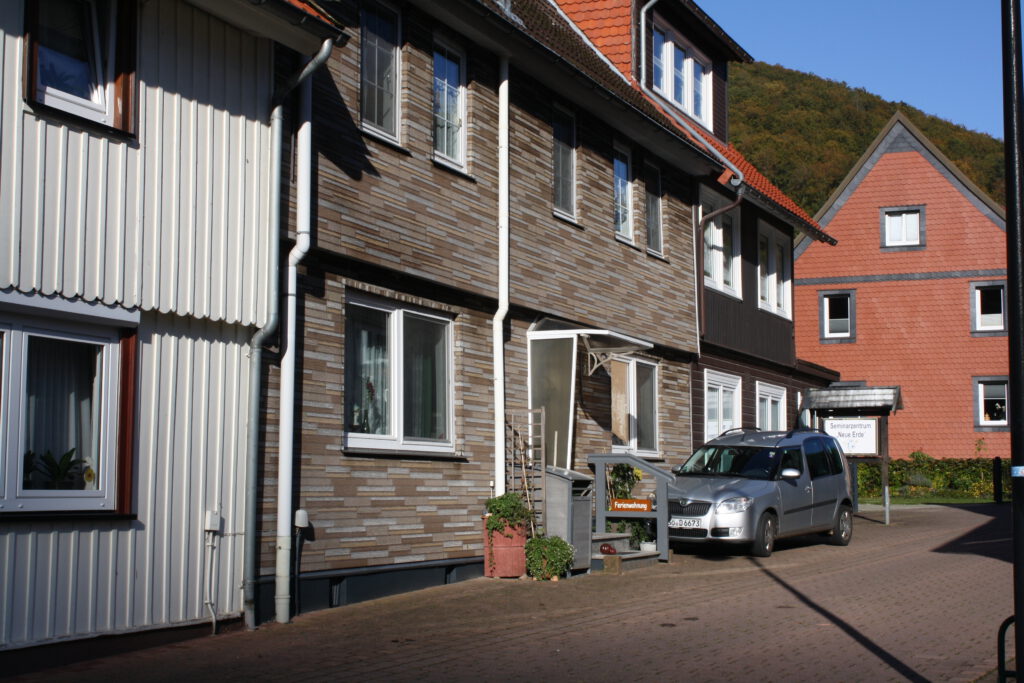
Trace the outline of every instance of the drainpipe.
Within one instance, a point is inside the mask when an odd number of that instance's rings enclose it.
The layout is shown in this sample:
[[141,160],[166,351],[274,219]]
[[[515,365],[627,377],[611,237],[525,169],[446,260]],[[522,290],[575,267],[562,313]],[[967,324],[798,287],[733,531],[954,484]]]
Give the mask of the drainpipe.
[[493,495],[505,494],[505,383],[504,360],[504,321],[509,308],[509,94],[509,65],[507,57],[500,57],[499,76],[498,220],[498,308],[492,320],[492,345],[494,373],[494,459],[495,465]]
[[299,83],[304,81],[328,58],[333,47],[333,41],[329,39],[324,41],[319,51],[304,67],[295,73],[273,97],[271,116],[269,239],[268,250],[267,297],[269,305],[268,317],[265,325],[256,332],[250,341],[249,396],[248,405],[246,469],[243,592],[244,621],[248,629],[256,629],[256,585],[259,553],[258,502],[259,435],[262,357],[262,347],[276,330],[278,325],[278,304],[280,217],[280,188],[282,161],[283,115],[284,99]]
[[280,375],[277,511],[276,567],[275,582],[275,613],[277,622],[286,624],[290,621],[292,546],[293,522],[292,518],[294,457],[293,453],[294,431],[296,311],[297,299],[297,269],[310,249],[310,234],[312,157],[311,128],[312,84],[308,79],[302,83],[299,124],[296,136],[296,242],[287,258],[285,302],[286,313]]

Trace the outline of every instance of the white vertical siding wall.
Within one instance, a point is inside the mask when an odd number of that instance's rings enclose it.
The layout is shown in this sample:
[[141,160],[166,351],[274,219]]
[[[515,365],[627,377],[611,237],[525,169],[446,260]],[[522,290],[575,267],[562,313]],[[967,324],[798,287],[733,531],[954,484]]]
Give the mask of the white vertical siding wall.
[[22,2],[6,2],[0,16],[0,288],[141,308],[134,464],[134,522],[96,519],[0,520],[0,649],[77,637],[192,622],[208,618],[204,603],[204,514],[211,509],[224,519],[213,562],[214,599],[218,615],[240,613],[248,343],[254,326],[265,322],[269,185],[268,115],[272,78],[272,47],[178,0],[148,0],[139,4],[138,77],[139,120],[137,140],[34,113],[22,98],[24,60]]
[[[136,521],[80,520],[5,524],[0,536],[0,649],[101,633],[122,632],[209,619],[204,603],[204,583],[211,579],[217,615],[239,615],[244,519],[245,415],[243,398],[248,394],[248,334],[238,326],[158,314],[145,314],[139,329],[139,385],[135,490]],[[223,519],[211,568],[206,563],[204,526],[206,509],[216,511]]]
[[103,134],[33,112],[23,101],[22,75],[24,67],[22,2],[9,2],[0,13],[0,65],[3,77],[0,117],[0,287],[72,297],[250,325],[262,325],[266,318],[266,243],[269,191],[269,111],[272,46],[178,0],[152,0],[139,4],[138,83],[138,140]]

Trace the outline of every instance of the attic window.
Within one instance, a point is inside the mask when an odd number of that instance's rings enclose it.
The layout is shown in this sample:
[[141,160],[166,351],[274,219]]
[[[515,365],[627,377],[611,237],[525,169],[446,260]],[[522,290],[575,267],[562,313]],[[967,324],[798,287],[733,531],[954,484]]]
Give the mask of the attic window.
[[712,92],[711,61],[659,18],[655,17],[651,43],[652,87],[693,119],[710,129],[712,116],[711,97]]

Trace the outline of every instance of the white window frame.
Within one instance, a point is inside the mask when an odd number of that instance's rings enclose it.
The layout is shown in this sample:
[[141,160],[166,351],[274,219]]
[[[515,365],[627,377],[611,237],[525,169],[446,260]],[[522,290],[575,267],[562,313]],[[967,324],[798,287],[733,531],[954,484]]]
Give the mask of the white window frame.
[[[466,62],[464,52],[440,37],[435,37],[434,51],[433,96],[434,102],[432,116],[434,136],[433,147],[435,159],[445,162],[460,169],[464,169],[466,161],[466,113],[467,109],[466,100]],[[438,76],[436,68],[436,60],[439,53],[449,60],[455,62],[458,67],[457,101],[456,124],[458,130],[455,137],[456,151],[441,149],[441,141],[438,135],[438,115],[437,106],[438,84]],[[449,116],[444,118],[447,125],[451,125]],[[450,88],[451,84],[445,82],[445,86]]]
[[[454,377],[453,322],[451,318],[416,307],[402,305],[396,302],[349,292],[345,303],[346,307],[353,305],[384,312],[388,317],[387,329],[389,354],[388,361],[388,374],[391,390],[388,412],[389,434],[373,434],[344,431],[344,448],[348,450],[415,452],[429,454],[453,454],[455,445],[454,432]],[[446,351],[445,386],[446,414],[446,438],[442,440],[420,439],[404,436],[404,387],[403,383],[405,355],[402,346],[404,322],[409,315],[430,320],[444,325]],[[347,398],[343,408],[343,429],[348,418]],[[345,363],[349,363],[347,337],[345,347]]]
[[[1009,382],[1006,376],[973,377],[974,389],[975,431],[1003,431],[1009,428],[1008,422],[1009,408],[1008,404],[1009,396]],[[985,398],[985,386],[1002,386],[1004,399],[1007,405],[1004,406],[1004,419],[1000,420],[986,419],[984,406]]]
[[[729,429],[741,427],[743,423],[742,416],[742,381],[741,377],[705,368],[704,375],[704,425],[705,441],[711,440]],[[732,392],[732,407],[733,423],[726,425],[723,417],[724,413],[725,402],[722,398],[726,389]],[[716,423],[712,425],[710,408],[712,401],[712,391],[718,392],[719,399],[715,401],[719,417]]]
[[[624,452],[650,458],[659,456],[659,445],[660,431],[658,423],[659,405],[659,386],[660,376],[658,363],[627,356],[617,356],[612,359],[611,363],[621,363],[627,366],[627,386],[626,391],[629,438],[627,443],[618,444],[613,443],[612,448],[613,452]],[[639,386],[637,380],[637,366],[643,366],[653,370],[653,391],[652,402],[655,449],[641,449],[638,445],[639,417]],[[614,406],[614,395],[612,398]]]
[[[792,317],[792,245],[789,236],[759,220],[758,241],[758,304],[759,308],[788,319]],[[763,263],[766,255],[761,249],[767,247],[767,263]]]
[[[556,105],[553,109],[552,128],[552,162],[553,192],[552,201],[554,213],[574,221],[576,217],[576,120],[574,114],[565,108]],[[568,149],[568,169],[561,169],[568,172],[568,178],[561,178],[559,171],[559,154],[561,149]],[[568,207],[558,205],[558,186],[564,183],[568,189]],[[560,140],[556,131],[556,122],[560,119],[567,125],[568,140]]]
[[[856,290],[828,290],[830,291],[819,291],[820,341],[827,343],[853,341],[856,337]],[[830,330],[832,300],[841,297],[847,298],[848,316],[848,330],[844,332],[834,332]]]
[[[881,215],[880,220],[881,241],[883,249],[888,249],[893,251],[923,249],[925,245],[925,208],[922,204],[913,206],[883,207],[880,211]],[[916,216],[916,228],[907,226],[907,216]],[[895,233],[894,229],[898,224],[899,234]]]
[[[740,216],[737,209],[714,217],[704,228],[704,282],[706,287],[725,293],[738,299],[742,299]],[[726,205],[726,201],[711,193],[702,191],[698,214],[698,221],[702,221],[702,217]],[[725,238],[727,234],[731,236],[731,254],[726,254]],[[732,282],[727,284],[725,280],[726,265],[730,266]]]
[[[632,244],[634,239],[633,212],[633,175],[631,149],[623,144],[615,143],[613,150],[613,223],[617,238]],[[620,162],[625,164],[625,178],[621,180],[618,170]]]
[[[1004,281],[971,282],[971,305],[972,333],[979,333],[981,337],[987,334],[998,335],[1005,334],[1007,330],[1006,320],[1007,316],[1007,310],[1006,285]],[[998,289],[1000,293],[1001,310],[1000,321],[995,325],[985,323],[982,314],[982,291]]]
[[[360,34],[360,106],[361,124],[364,130],[380,136],[392,142],[399,143],[402,114],[402,70],[401,47],[402,24],[400,12],[388,3],[382,2],[374,2],[364,6],[361,11]],[[394,102],[391,129],[384,122],[371,120],[367,117],[365,104],[367,87],[366,70],[368,37],[366,14],[382,16],[386,14],[393,15],[396,41],[390,52],[392,63],[392,85],[390,89]]]
[[[645,193],[645,214],[646,244],[648,252],[660,256],[664,254],[664,209],[662,177],[659,167],[648,161],[645,165],[644,179]],[[656,210],[652,212],[652,204]]]
[[[711,131],[713,118],[712,78],[713,62],[655,13],[651,44],[652,56],[652,88],[705,128]],[[695,91],[699,88],[701,94],[699,107],[695,101]],[[697,66],[701,68],[699,80],[695,72]],[[659,50],[659,34],[662,38]]]
[[[0,512],[115,512],[117,507],[118,447],[119,386],[121,363],[120,330],[115,327],[33,315],[10,315],[6,314],[0,323],[2,371],[0,378]],[[101,348],[98,377],[99,399],[95,408],[98,413],[95,425],[95,488],[90,490],[47,490],[23,489],[24,454],[26,450],[26,434],[25,425],[28,340],[32,336],[96,345]]]
[[[787,416],[786,402],[787,392],[786,388],[779,386],[757,381],[755,386],[756,390],[757,411],[756,416],[758,429],[776,431],[786,430]],[[763,423],[763,404],[767,405],[769,415],[773,404],[777,404],[779,408],[779,425],[767,425]]]

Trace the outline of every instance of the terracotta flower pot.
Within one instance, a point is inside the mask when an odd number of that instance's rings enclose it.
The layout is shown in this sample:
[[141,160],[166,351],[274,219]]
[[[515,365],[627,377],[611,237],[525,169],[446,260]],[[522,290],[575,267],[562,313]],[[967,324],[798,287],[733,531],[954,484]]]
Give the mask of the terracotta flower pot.
[[526,532],[525,527],[510,527],[506,526],[504,530],[488,533],[485,518],[483,531],[484,541],[485,577],[516,578],[522,576],[526,573],[526,559],[525,554]]

